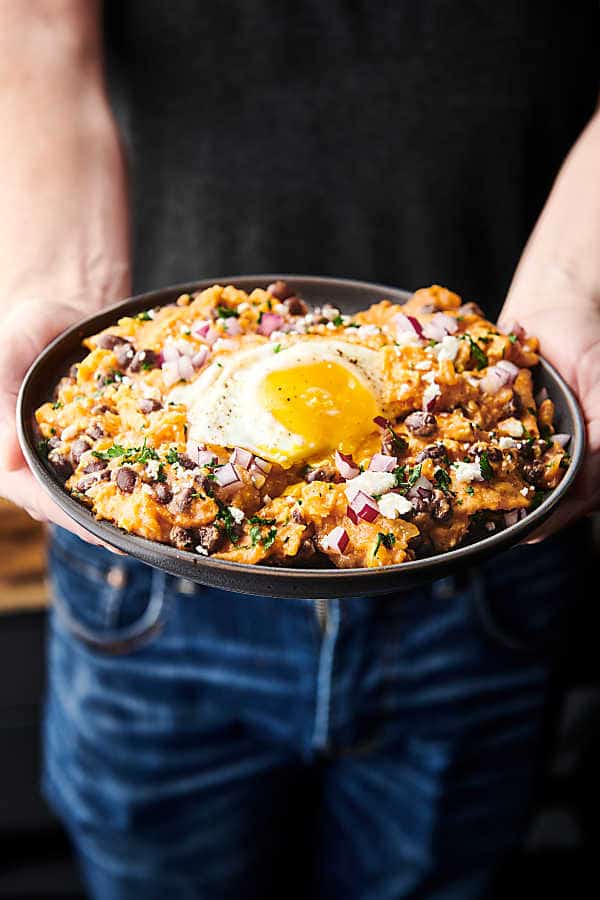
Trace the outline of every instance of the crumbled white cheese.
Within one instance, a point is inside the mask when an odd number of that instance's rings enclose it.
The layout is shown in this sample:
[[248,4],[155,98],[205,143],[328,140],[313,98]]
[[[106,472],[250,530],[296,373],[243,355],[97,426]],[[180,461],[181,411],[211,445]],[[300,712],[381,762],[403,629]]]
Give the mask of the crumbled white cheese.
[[251,309],[251,304],[247,302],[243,302],[238,304],[237,309],[238,312],[244,312],[250,309]]
[[522,437],[524,432],[524,428],[522,423],[520,420],[511,417],[498,423],[498,431],[502,434],[515,438]]
[[459,349],[460,343],[459,339],[451,335],[445,335],[443,339],[432,348],[432,352],[436,355],[439,361],[448,360],[454,361],[457,355]]
[[379,512],[386,518],[394,519],[413,510],[411,502],[405,497],[396,493],[386,493],[378,502]]
[[141,487],[142,492],[148,495],[153,496],[154,493],[150,485],[146,483],[143,483]]
[[[435,398],[441,394],[441,390],[438,384],[434,383],[430,383],[423,393],[423,402],[422,406],[424,411],[430,411],[430,404]],[[434,374],[432,373],[425,373],[428,374]]]
[[76,436],[79,432],[79,424],[73,423],[64,428],[61,433],[61,440],[66,441],[70,440]]
[[347,483],[345,487],[345,494],[351,501],[358,491],[362,491],[370,496],[383,494],[395,487],[397,481],[393,473],[366,471],[351,479]]
[[521,495],[523,495],[525,498],[528,494],[530,489],[527,487],[523,487],[520,491]]
[[150,384],[146,382],[142,382],[141,386],[141,390],[142,396],[146,399],[153,399],[159,401],[161,400],[161,393],[158,387]]
[[285,337],[285,332],[283,332],[275,330],[276,331],[271,332],[270,336],[270,340],[273,342],[281,340],[281,338]]
[[219,338],[214,342],[213,349],[214,351],[225,350],[230,350],[235,349],[236,343],[228,339]]
[[[411,330],[412,331],[402,331],[396,333],[396,344],[400,347],[408,345],[419,345],[421,340],[417,333]],[[357,330],[360,332],[360,329]]]
[[503,436],[499,438],[498,443],[499,447],[503,450],[518,447],[518,442],[511,437]]
[[240,509],[234,506],[229,506],[228,510],[236,524],[242,523],[240,522],[245,518],[245,513]]
[[198,544],[195,548],[196,552],[200,554],[201,555],[207,556],[208,554],[208,550],[204,547]]
[[484,481],[481,471],[479,460],[472,463],[458,462],[453,465],[456,481],[460,483],[476,481]]
[[153,479],[157,479],[159,473],[160,461],[155,459],[149,459],[146,464],[146,470],[149,476]]
[[380,334],[380,329],[378,326],[371,324],[365,324],[367,325],[362,325],[357,329],[357,333],[360,338],[366,338],[374,336]]
[[279,302],[274,304],[273,305],[272,310],[276,313],[282,315],[286,313],[287,312],[287,308],[283,303]]
[[415,364],[414,369],[421,371],[425,371],[430,370],[432,365],[431,361],[427,360],[423,360]]
[[332,321],[328,321],[326,327],[327,329],[331,331],[336,330],[338,326]]

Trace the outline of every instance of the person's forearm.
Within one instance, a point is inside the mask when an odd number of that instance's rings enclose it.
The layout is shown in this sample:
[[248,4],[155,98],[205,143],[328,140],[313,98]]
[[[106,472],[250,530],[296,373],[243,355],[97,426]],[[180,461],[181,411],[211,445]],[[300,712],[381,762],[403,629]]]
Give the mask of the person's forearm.
[[506,314],[524,318],[563,303],[600,304],[600,113],[596,113],[564,162],[544,209],[530,238],[515,274],[507,299]]
[[104,93],[96,2],[89,0],[0,0],[0,122],[0,289],[2,309],[30,298],[76,306],[83,314],[128,293],[129,254],[126,174],[118,133]]

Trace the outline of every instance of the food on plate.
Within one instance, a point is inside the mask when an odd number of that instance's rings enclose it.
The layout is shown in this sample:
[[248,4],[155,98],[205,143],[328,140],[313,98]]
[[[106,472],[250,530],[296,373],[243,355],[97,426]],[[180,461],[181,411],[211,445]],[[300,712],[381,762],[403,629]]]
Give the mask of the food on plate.
[[130,315],[83,342],[89,352],[57,385],[53,399],[36,410],[40,452],[71,494],[90,507],[95,515],[133,533],[192,552],[244,563],[295,566],[380,567],[443,552],[514,524],[557,486],[569,464],[569,435],[554,433],[554,404],[544,391],[534,396],[532,370],[539,361],[537,340],[515,326],[510,334],[500,333],[476,305],[437,285],[416,291],[403,306],[375,296],[372,307],[349,316],[328,303],[312,309],[282,281],[249,293],[219,284],[192,295],[182,294],[175,303]]

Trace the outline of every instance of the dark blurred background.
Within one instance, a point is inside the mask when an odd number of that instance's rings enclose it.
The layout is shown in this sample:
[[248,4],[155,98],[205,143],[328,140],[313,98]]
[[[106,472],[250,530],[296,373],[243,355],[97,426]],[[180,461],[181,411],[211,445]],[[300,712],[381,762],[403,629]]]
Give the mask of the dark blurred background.
[[[40,727],[44,681],[44,631],[49,594],[45,582],[44,529],[21,511],[0,500],[0,899],[20,898],[84,898],[84,894],[71,857],[67,838],[40,795]],[[600,556],[600,522],[595,522],[587,575],[590,590],[583,607],[574,609],[557,664],[547,710],[545,739],[539,770],[537,797],[527,839],[520,851],[498,872],[495,900],[519,896],[584,898],[598,895],[595,857],[600,849],[600,828],[597,762],[600,758],[600,655],[597,648],[600,631],[600,612],[595,577]]]

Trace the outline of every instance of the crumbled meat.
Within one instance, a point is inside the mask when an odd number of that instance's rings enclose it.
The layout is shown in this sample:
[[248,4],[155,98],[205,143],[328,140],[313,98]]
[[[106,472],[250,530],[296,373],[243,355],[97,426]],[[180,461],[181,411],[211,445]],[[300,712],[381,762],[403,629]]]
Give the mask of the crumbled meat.
[[116,481],[117,486],[123,493],[133,493],[137,479],[137,473],[129,467],[124,466],[117,470]]
[[428,436],[433,434],[437,428],[437,421],[435,416],[430,413],[419,411],[415,411],[407,416],[404,423],[416,436]]
[[139,409],[141,413],[147,414],[157,410],[162,409],[162,405],[160,401],[150,398],[143,398],[139,403]]
[[416,459],[416,463],[421,463],[426,459],[430,459],[441,462],[446,462],[448,458],[446,449],[443,443],[437,443],[426,446],[417,456]]
[[82,455],[91,448],[92,444],[88,438],[82,437],[73,442],[71,449],[71,458],[74,468],[76,468],[80,461]]

